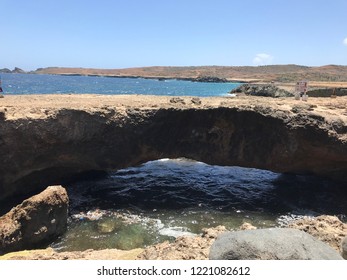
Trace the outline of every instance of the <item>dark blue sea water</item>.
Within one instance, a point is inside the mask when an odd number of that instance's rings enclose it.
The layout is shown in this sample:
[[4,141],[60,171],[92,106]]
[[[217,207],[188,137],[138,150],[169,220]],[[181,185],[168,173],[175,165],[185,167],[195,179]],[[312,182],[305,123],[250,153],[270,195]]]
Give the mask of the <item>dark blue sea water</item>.
[[203,228],[224,225],[228,229],[237,229],[246,221],[260,228],[277,227],[303,216],[315,216],[323,214],[337,215],[344,221],[347,216],[347,196],[346,185],[310,176],[285,175],[263,170],[248,168],[209,165],[201,162],[181,158],[179,159],[164,159],[148,162],[139,166],[115,171],[102,178],[80,181],[67,186],[70,199],[70,220],[67,233],[50,246],[63,251],[112,248],[131,249],[146,246],[166,240],[171,240],[178,236],[200,234]]
[[5,94],[47,94],[51,93],[58,94],[82,94],[86,93],[115,95],[116,94],[137,94],[156,95],[179,96],[197,96],[201,97],[218,96],[223,96],[239,85],[238,83],[205,83],[177,80],[167,80],[161,81],[154,79],[126,78],[97,77],[93,76],[71,76],[49,75],[25,74],[0,74],[2,78],[2,87]]

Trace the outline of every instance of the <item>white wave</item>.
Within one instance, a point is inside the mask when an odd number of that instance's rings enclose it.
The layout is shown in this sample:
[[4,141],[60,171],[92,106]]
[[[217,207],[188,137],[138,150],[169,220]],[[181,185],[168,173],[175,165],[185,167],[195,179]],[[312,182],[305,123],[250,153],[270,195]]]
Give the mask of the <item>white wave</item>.
[[178,238],[176,237],[185,236],[196,236],[196,234],[189,232],[186,228],[182,227],[170,227],[168,228],[163,228],[158,232],[162,235],[173,237]]

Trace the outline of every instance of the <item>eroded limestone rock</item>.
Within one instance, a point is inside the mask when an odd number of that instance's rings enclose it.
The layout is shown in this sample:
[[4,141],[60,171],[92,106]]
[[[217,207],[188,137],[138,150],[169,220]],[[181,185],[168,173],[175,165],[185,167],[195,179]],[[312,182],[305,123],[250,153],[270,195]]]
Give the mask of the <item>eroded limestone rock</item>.
[[4,107],[0,109],[0,201],[19,195],[23,195],[41,190],[46,186],[63,182],[85,172],[100,172],[133,166],[151,160],[184,157],[211,164],[249,167],[296,174],[307,173],[347,181],[347,123],[346,112],[347,98],[341,97],[333,102],[319,99],[315,100],[313,105],[301,106],[292,98],[273,99],[253,97],[241,98],[200,98],[201,104],[191,97],[97,96],[47,96],[36,97],[27,96],[4,98]]
[[0,218],[0,254],[12,251],[34,248],[50,241],[60,235],[66,230],[68,213],[68,206],[69,200],[66,190],[61,186],[50,186],[40,193],[25,200],[20,204],[13,208],[6,214]]
[[295,221],[287,226],[290,228],[293,228],[301,230],[306,232],[318,239],[326,243],[339,252],[341,252],[341,243],[343,238],[347,236],[347,224],[342,222],[335,216],[322,215],[314,218],[306,218],[299,220]]

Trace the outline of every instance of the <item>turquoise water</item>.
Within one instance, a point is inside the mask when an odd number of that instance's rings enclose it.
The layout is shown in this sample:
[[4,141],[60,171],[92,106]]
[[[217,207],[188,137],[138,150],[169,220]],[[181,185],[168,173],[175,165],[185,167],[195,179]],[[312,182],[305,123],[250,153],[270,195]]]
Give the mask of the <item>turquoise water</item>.
[[167,80],[161,81],[154,79],[126,78],[94,77],[96,76],[71,76],[49,75],[23,74],[0,74],[2,78],[2,87],[5,94],[47,94],[51,93],[60,94],[81,94],[85,93],[104,94],[112,95],[117,94],[146,94],[155,95],[182,96],[186,95],[191,96],[207,97],[212,96],[223,96],[239,85],[238,83],[205,83],[177,80]]

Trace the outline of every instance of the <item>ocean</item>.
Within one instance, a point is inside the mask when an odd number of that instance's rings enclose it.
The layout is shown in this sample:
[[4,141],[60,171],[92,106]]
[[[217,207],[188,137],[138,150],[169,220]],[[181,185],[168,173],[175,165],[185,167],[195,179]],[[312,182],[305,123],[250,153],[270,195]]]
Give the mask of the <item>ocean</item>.
[[12,74],[0,73],[2,80],[2,87],[5,94],[47,94],[51,93],[58,94],[83,94],[87,93],[113,95],[120,94],[143,94],[150,95],[183,96],[196,96],[201,97],[220,96],[224,96],[239,85],[238,83],[209,83],[195,82],[183,80],[168,79],[164,80],[135,78],[119,78],[91,76],[72,76],[50,75],[24,74]]
[[[183,158],[178,159],[163,159],[112,172],[102,177],[77,181],[66,186],[70,200],[68,228],[66,233],[50,245],[58,251],[116,248],[121,249],[130,249],[147,246],[183,235],[198,235],[204,227],[223,225],[230,229],[237,229],[246,221],[260,228],[284,226],[291,221],[306,216],[315,216],[323,214],[336,215],[343,220],[347,221],[347,185],[312,176],[281,174],[263,170],[233,166],[215,166]],[[82,94],[86,93],[101,94],[143,94],[177,96],[183,95],[203,97],[214,96],[224,96],[239,84],[231,83],[204,83],[176,80],[167,80],[163,81],[144,79],[22,74],[1,74],[4,94]]]

